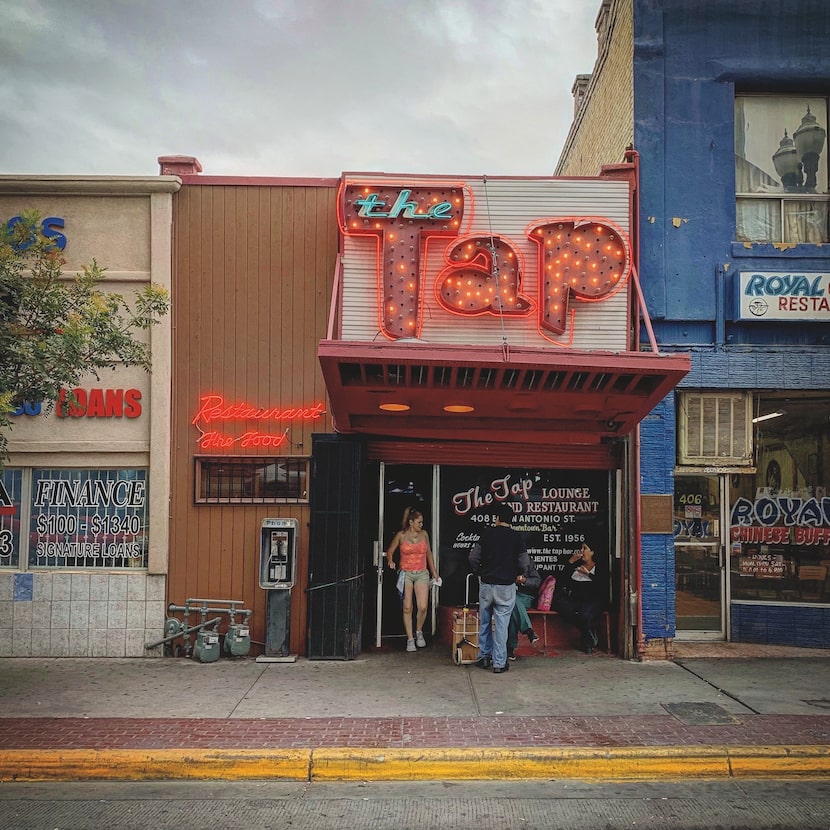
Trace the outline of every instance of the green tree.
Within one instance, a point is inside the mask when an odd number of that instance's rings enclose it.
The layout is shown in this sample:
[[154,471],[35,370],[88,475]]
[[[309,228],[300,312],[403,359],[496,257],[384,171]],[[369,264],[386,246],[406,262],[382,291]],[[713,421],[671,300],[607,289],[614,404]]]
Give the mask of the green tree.
[[40,233],[40,215],[33,211],[22,214],[19,223],[0,226],[0,471],[8,457],[8,436],[12,426],[11,411],[23,401],[43,402],[48,412],[53,407],[63,389],[72,390],[88,373],[100,380],[100,372],[121,365],[151,368],[150,346],[136,339],[137,331],[151,329],[169,310],[169,294],[164,288],[152,284],[145,286],[127,300],[122,295],[101,290],[106,271],[94,260],[78,274],[63,274],[65,262],[57,245]]

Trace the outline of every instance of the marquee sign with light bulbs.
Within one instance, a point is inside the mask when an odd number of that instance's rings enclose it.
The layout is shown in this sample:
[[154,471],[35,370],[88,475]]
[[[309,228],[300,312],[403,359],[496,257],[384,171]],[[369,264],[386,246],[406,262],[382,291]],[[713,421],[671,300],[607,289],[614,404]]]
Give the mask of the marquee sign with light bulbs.
[[626,349],[627,293],[632,266],[631,249],[627,234],[630,205],[628,183],[616,180],[510,179],[438,179],[434,177],[344,177],[338,201],[339,223],[343,239],[343,339],[374,340],[379,334],[391,341],[414,338],[435,342],[486,343],[506,338],[515,344]]

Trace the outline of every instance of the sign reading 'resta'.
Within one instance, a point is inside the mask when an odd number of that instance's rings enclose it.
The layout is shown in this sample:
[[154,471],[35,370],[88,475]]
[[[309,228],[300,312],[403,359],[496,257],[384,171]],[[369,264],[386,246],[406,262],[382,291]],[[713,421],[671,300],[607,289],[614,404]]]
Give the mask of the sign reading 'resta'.
[[344,175],[338,201],[339,223],[343,241],[341,340],[375,341],[379,336],[394,341],[414,338],[436,343],[499,344],[506,340],[515,345],[626,349],[628,285],[633,263],[627,232],[630,215],[629,184],[619,180],[591,180],[415,177],[368,174],[364,177]]
[[739,320],[767,320],[800,322],[811,321],[830,321],[830,274],[814,272],[757,272],[748,271],[739,273],[738,288]]

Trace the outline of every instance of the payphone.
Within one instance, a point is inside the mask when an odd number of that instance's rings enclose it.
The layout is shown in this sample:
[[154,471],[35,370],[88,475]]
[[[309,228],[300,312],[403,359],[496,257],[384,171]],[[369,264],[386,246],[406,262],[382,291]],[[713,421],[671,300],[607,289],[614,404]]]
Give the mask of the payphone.
[[265,660],[291,660],[289,643],[290,596],[296,577],[296,555],[298,528],[298,519],[287,519],[265,518],[261,522],[260,545],[259,586],[267,590],[266,615]]

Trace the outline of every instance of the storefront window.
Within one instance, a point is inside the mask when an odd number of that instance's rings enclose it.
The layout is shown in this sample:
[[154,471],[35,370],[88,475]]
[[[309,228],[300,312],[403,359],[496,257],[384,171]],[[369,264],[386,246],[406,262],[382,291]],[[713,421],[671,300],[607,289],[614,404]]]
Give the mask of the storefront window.
[[31,484],[28,563],[30,567],[103,567],[146,567],[148,503],[146,469],[33,469],[31,473]]
[[830,469],[830,397],[805,394],[797,398],[775,395],[757,396],[754,420],[756,473],[752,475],[733,475],[730,482],[731,598],[735,600],[812,603],[829,603],[830,599],[830,498],[826,477]]
[[20,514],[22,483],[22,469],[5,469],[0,476],[0,567],[7,566],[17,567],[19,562],[20,548]]

